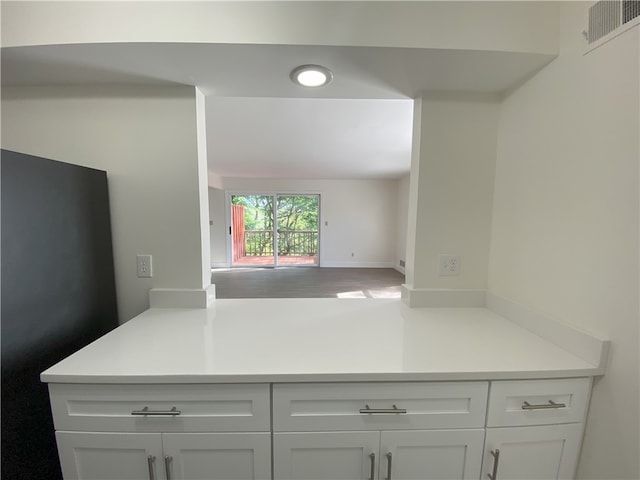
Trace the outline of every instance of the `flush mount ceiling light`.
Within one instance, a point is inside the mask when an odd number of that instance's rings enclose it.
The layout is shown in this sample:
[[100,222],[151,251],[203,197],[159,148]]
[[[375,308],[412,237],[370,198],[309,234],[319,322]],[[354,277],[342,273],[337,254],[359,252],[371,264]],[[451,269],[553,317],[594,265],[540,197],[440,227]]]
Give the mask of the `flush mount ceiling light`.
[[297,67],[291,72],[290,77],[294,83],[307,87],[320,87],[329,83],[333,77],[332,73],[328,68],[318,65],[304,65]]

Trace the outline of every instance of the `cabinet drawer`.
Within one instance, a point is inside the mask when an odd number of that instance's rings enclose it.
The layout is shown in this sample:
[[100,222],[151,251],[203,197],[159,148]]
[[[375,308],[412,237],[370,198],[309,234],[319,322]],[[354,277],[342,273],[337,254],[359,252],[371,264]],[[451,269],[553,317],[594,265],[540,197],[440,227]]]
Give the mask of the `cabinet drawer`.
[[54,421],[56,430],[120,432],[163,432],[270,431],[269,385],[249,385],[102,385],[79,384],[49,384],[49,390]]
[[488,427],[553,424],[564,423],[583,422],[591,390],[591,380],[587,378],[574,379],[515,381],[496,381],[491,383],[487,423]]
[[273,415],[274,431],[315,431],[416,429],[484,427],[488,382],[462,382],[457,383],[374,383],[352,384],[276,384],[273,388]]

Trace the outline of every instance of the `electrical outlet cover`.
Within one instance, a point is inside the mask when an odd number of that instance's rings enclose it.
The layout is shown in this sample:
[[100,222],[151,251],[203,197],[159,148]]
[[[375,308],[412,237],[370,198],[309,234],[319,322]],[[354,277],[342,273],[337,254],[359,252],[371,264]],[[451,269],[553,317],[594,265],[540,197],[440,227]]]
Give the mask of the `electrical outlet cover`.
[[439,276],[455,276],[459,275],[460,267],[460,255],[440,254],[439,257]]
[[137,274],[138,278],[152,278],[152,255],[137,255],[136,259],[137,263]]

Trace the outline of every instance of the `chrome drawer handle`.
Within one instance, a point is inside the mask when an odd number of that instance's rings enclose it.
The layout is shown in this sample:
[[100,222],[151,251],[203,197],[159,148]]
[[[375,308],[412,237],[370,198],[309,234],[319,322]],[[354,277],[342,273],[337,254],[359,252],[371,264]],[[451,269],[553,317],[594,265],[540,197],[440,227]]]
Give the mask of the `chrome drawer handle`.
[[387,462],[387,476],[385,480],[392,480],[392,453],[390,452],[386,454]]
[[156,458],[156,457],[152,455],[148,455],[147,459],[148,465],[149,476],[149,480],[155,480],[154,469],[154,462]]
[[360,414],[407,414],[407,409],[400,409],[394,404],[392,409],[373,409],[368,406],[370,405],[365,405],[366,408],[358,410]]
[[171,480],[171,465],[172,457],[170,456],[165,456],[164,459],[165,466],[166,480]]
[[490,480],[497,480],[498,464],[499,466],[500,450],[498,449],[497,449],[489,451],[494,458],[494,462],[493,464],[492,473],[487,474]]
[[370,460],[370,479],[368,480],[375,480],[375,459],[376,457],[375,453],[371,453],[369,456]]
[[547,404],[531,404],[526,401],[523,402],[522,409],[525,410],[530,410],[551,409],[566,408],[566,403],[556,403],[551,400],[549,400]]
[[150,410],[146,405],[142,410],[135,410],[131,412],[131,415],[138,416],[176,416],[181,414],[181,410],[177,410],[175,406],[169,411],[154,410]]

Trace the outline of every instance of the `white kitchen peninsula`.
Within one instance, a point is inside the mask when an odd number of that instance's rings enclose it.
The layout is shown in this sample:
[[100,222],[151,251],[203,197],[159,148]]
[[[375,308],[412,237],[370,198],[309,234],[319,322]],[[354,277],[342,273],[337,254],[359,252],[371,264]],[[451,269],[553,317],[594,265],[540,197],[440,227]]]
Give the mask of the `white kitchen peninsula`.
[[572,478],[577,461],[593,376],[604,374],[604,368],[573,355],[485,308],[409,308],[398,300],[364,299],[218,299],[210,309],[151,309],[42,373],[42,380],[48,383],[64,478],[237,479],[342,479],[511,478]]

